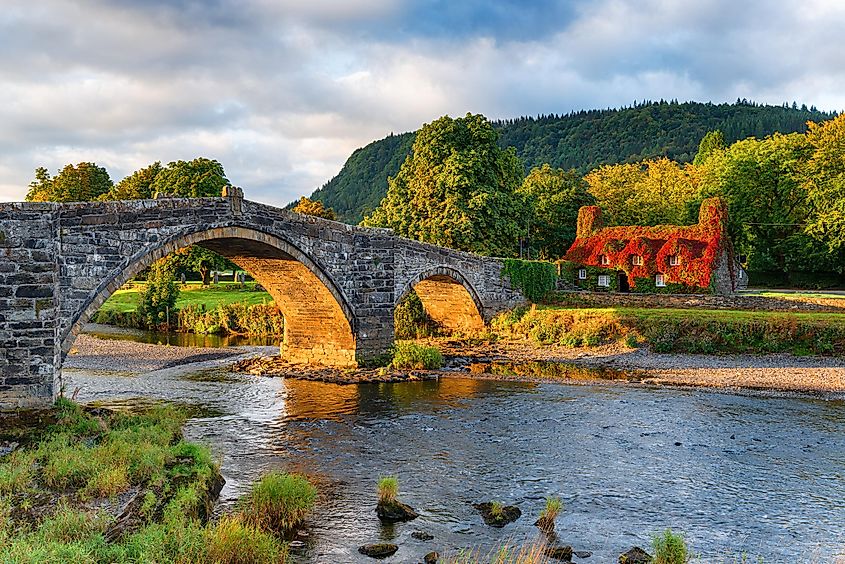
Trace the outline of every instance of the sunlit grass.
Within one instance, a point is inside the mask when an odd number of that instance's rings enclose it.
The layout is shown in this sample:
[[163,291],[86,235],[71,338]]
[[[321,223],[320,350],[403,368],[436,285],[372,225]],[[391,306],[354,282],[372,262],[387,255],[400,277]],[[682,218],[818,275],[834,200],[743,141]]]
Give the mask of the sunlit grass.
[[316,489],[304,476],[274,472],[264,476],[253,486],[251,490],[238,504],[239,511],[245,523],[273,531],[288,531],[300,524],[312,509],[317,495]]

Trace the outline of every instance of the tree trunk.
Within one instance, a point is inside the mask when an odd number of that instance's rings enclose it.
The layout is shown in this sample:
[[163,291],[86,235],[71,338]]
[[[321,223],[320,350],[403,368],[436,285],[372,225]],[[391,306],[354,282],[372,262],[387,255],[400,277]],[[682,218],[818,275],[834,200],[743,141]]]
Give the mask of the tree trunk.
[[202,283],[205,287],[206,286],[210,285],[210,270],[208,269],[201,269],[200,271],[202,278]]

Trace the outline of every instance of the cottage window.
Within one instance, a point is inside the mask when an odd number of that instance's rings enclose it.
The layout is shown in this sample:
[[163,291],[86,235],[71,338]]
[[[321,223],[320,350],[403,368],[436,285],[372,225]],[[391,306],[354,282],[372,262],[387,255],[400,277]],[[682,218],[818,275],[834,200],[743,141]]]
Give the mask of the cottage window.
[[587,276],[587,270],[583,268],[578,270],[578,279],[582,280],[586,280]]
[[599,275],[598,278],[598,286],[601,287],[609,287],[610,285],[610,276],[606,275]]
[[655,286],[658,287],[665,287],[666,285],[664,274],[657,273],[655,277]]
[[610,263],[609,257],[606,255],[600,255],[600,264],[603,265],[609,265]]
[[672,266],[679,266],[681,262],[680,261],[680,257],[677,255],[670,255],[669,258],[669,265]]
[[634,255],[632,258],[632,264],[635,266],[642,266],[644,262],[643,261],[643,257],[639,255]]

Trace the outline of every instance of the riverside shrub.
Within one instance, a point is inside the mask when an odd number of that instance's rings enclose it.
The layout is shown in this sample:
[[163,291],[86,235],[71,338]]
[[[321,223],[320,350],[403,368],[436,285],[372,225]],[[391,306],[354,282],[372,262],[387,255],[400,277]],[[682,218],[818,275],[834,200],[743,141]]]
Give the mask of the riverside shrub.
[[395,347],[392,367],[399,369],[419,369],[436,370],[443,366],[443,357],[440,351],[435,347],[422,345],[411,342],[397,342]]
[[539,302],[550,292],[554,290],[557,280],[557,268],[554,263],[543,261],[532,261],[516,259],[505,259],[501,273],[508,278],[513,286],[521,291],[528,300],[535,303]]

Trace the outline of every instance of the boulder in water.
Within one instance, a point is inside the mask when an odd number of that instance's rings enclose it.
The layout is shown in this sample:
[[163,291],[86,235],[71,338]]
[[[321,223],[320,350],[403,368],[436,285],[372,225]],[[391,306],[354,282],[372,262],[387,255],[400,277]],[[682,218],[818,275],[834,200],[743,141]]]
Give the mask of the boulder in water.
[[398,545],[387,543],[379,543],[375,544],[370,544],[364,545],[358,548],[358,552],[364,555],[374,558],[385,558],[394,554],[398,549]]
[[652,557],[646,551],[639,547],[635,546],[626,552],[620,555],[618,561],[619,564],[648,564],[652,562]]

